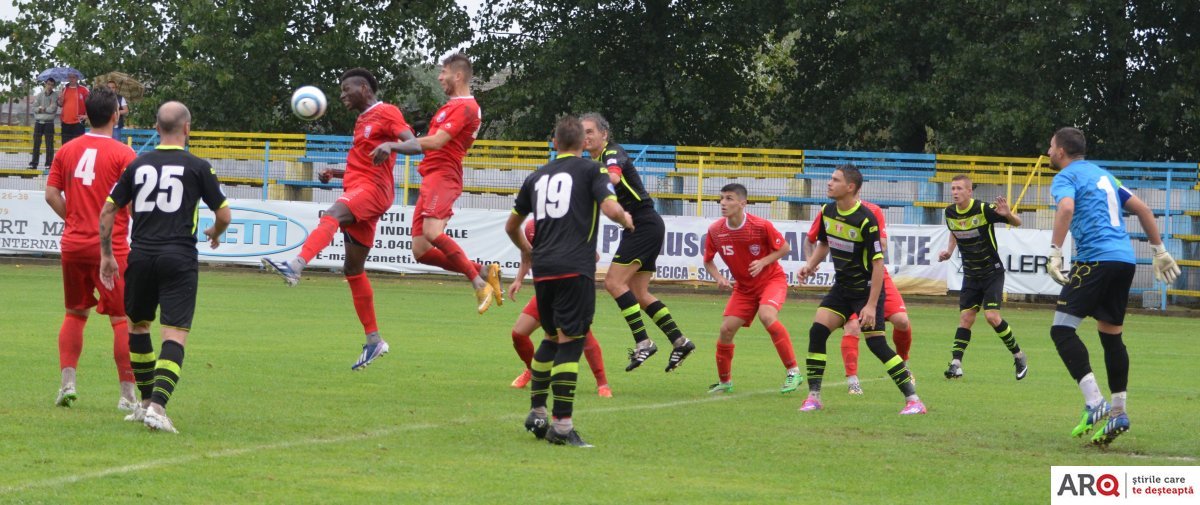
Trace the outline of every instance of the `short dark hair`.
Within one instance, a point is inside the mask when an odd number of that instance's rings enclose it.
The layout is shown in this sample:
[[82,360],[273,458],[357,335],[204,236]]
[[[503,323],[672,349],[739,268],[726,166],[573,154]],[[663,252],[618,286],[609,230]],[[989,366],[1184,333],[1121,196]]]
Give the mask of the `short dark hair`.
[[361,67],[357,67],[348,70],[343,73],[340,79],[340,82],[355,78],[364,80],[373,93],[378,93],[378,85],[376,77],[367,69]]
[[53,77],[49,77],[43,82],[50,82],[56,84],[57,84],[58,81],[54,78]]
[[722,187],[720,191],[722,193],[734,193],[742,200],[748,200],[748,190],[744,185],[737,183],[729,183]]
[[444,67],[449,66],[453,66],[455,71],[463,71],[465,76],[468,81],[473,77],[473,70],[471,62],[468,56],[461,52],[457,52],[443,59],[442,64]]
[[592,121],[600,131],[606,133],[610,131],[610,126],[607,120],[600,114],[596,112],[589,112],[584,114],[580,117],[580,121]]
[[863,185],[863,177],[861,171],[852,163],[837,166],[835,171],[842,171],[843,175],[847,182],[855,185],[855,190],[856,192],[861,190]]
[[89,122],[93,127],[102,127],[107,125],[111,122],[112,116],[118,109],[118,103],[117,96],[114,91],[105,86],[100,86],[95,90],[90,92],[85,102],[86,111]]
[[1055,132],[1053,138],[1058,147],[1062,148],[1067,155],[1073,157],[1086,155],[1086,150],[1087,146],[1086,139],[1082,131],[1073,127],[1064,127]]
[[582,147],[584,138],[582,125],[579,119],[572,115],[566,115],[559,119],[556,124],[554,133],[555,145],[558,152],[578,149]]

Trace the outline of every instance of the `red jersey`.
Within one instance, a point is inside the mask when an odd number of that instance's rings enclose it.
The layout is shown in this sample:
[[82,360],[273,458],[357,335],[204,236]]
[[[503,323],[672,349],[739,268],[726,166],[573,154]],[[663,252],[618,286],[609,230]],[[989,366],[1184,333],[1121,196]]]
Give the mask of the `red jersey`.
[[[880,240],[887,239],[886,226],[886,220],[882,209],[878,206],[865,200],[860,200],[861,204],[869,210],[877,219],[880,232]],[[822,214],[818,212],[807,234],[807,241],[811,244],[815,244],[817,241],[818,232],[822,218]]]
[[[100,255],[99,214],[111,190],[125,169],[137,157],[132,148],[110,137],[88,133],[65,144],[58,152],[53,161],[46,186],[63,190],[66,200],[67,216],[60,247],[63,252],[82,252],[93,253],[97,259]],[[127,207],[119,210],[114,220],[113,237],[113,254],[127,254],[129,250],[128,234],[129,216]]]
[[426,152],[423,160],[419,166],[419,173],[424,176],[437,171],[460,186],[462,185],[463,160],[467,151],[473,143],[481,125],[482,113],[473,96],[452,98],[438,110],[430,124],[427,136],[432,136],[439,130],[446,131],[452,138],[440,149]]
[[715,255],[719,254],[729,269],[736,283],[735,287],[738,291],[753,292],[772,280],[785,278],[784,271],[777,261],[764,268],[757,276],[752,277],[749,272],[750,263],[782,248],[785,243],[782,235],[769,220],[745,213],[745,220],[739,228],[730,228],[727,219],[719,219],[709,227],[705,244],[704,258],[705,262],[712,261]]
[[384,142],[393,142],[398,140],[401,132],[411,129],[400,110],[393,105],[381,102],[377,102],[359,115],[354,128],[353,143],[348,155],[346,171],[343,178],[343,187],[348,190],[366,185],[377,187],[388,195],[394,195],[395,186],[393,170],[397,154],[393,152],[382,165],[373,164],[371,152]]

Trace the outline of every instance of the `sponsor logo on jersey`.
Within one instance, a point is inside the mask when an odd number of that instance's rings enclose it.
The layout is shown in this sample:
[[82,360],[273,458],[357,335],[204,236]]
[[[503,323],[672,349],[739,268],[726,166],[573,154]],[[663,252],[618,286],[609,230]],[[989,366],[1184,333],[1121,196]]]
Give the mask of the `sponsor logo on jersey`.
[[968,239],[975,238],[980,236],[980,231],[977,229],[970,229],[972,230],[958,231],[953,231],[954,234],[957,239]]
[[853,253],[854,249],[854,243],[847,240],[842,239],[835,237],[830,236],[828,239],[828,243],[831,248],[841,251]]
[[618,163],[616,159],[617,158],[611,158],[606,160],[606,165],[617,165]]

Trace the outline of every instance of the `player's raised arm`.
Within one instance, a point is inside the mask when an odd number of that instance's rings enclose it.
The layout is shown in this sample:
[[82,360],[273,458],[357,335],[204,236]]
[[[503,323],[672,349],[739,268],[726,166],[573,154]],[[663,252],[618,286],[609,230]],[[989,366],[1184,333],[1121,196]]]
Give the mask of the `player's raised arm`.
[[1004,196],[996,196],[994,209],[989,209],[997,215],[1005,220],[1009,225],[1016,227],[1021,227],[1022,221],[1018,215],[1012,212],[1007,200]]

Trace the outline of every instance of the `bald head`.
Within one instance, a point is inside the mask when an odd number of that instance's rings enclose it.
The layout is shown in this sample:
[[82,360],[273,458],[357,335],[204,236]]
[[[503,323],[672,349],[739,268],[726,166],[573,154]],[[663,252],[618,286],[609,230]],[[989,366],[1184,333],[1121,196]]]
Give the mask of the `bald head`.
[[156,120],[157,124],[156,127],[161,135],[176,135],[185,133],[185,125],[189,124],[191,119],[190,110],[183,104],[176,101],[171,101],[163,104],[158,110]]

